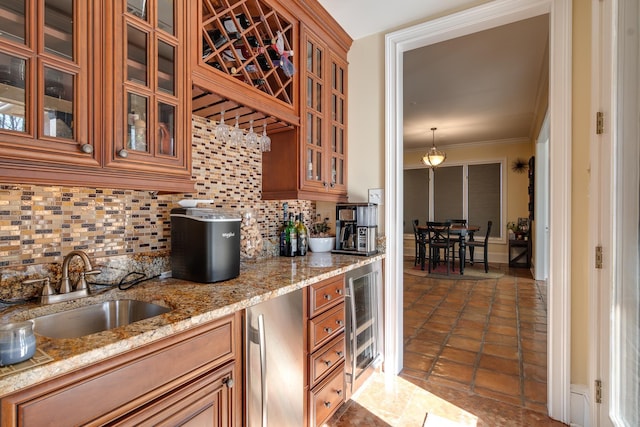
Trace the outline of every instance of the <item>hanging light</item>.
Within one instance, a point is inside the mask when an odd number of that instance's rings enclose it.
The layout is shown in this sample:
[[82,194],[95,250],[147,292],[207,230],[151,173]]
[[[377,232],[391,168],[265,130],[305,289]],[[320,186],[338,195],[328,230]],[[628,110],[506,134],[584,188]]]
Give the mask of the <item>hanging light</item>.
[[437,150],[435,143],[435,130],[438,129],[434,127],[430,129],[433,133],[432,146],[422,158],[422,162],[428,167],[435,168],[444,162],[446,158],[446,154],[442,151]]

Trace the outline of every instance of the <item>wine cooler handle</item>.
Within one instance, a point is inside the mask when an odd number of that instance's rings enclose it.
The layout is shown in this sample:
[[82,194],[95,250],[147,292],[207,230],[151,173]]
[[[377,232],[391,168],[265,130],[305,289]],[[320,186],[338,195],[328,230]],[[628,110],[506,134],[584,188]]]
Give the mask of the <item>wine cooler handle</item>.
[[260,342],[259,346],[260,362],[261,393],[261,427],[267,427],[267,406],[266,402],[267,396],[267,384],[266,377],[267,379],[266,348],[265,332],[264,317],[262,313],[258,317],[258,330]]
[[356,332],[358,328],[356,314],[355,298],[354,285],[354,279],[349,277],[349,284],[348,282],[349,290],[348,295],[345,297],[349,299],[350,306],[351,308],[350,312],[351,318],[351,330],[346,332],[351,336],[351,354],[352,372],[351,370],[352,379],[351,386],[353,391],[356,378],[356,371],[357,349],[357,334]]

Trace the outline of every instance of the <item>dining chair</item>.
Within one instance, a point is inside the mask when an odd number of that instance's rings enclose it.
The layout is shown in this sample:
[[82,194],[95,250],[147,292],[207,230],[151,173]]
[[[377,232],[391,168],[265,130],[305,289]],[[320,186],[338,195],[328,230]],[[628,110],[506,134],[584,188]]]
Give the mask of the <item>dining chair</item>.
[[423,233],[420,233],[418,229],[419,222],[418,218],[413,221],[413,226],[415,245],[415,255],[414,266],[416,266],[420,263],[424,264],[424,259],[426,250],[425,243],[425,237]]
[[489,236],[491,231],[492,225],[492,221],[488,221],[487,226],[486,233],[485,237],[483,241],[477,241],[475,240],[466,242],[466,247],[469,248],[470,254],[470,261],[472,264],[476,261],[473,258],[474,248],[483,248],[483,261],[477,261],[484,263],[485,273],[488,273],[488,248]]
[[429,273],[436,268],[441,259],[441,252],[443,252],[443,259],[447,267],[447,276],[450,271],[455,271],[455,244],[457,237],[452,237],[450,232],[451,224],[449,221],[441,222],[427,221],[427,244],[429,248]]
[[455,225],[466,227],[467,223],[467,220],[465,219],[451,219],[446,221],[452,222],[451,223],[452,226],[457,226]]

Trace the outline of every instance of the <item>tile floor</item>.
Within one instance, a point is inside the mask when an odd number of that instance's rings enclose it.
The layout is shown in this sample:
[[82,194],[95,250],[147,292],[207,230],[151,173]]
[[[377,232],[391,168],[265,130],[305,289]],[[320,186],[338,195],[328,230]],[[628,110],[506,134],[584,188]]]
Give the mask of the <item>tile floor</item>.
[[[496,426],[563,426],[546,416],[546,285],[532,279],[527,269],[510,269],[506,266],[491,265],[493,270],[500,269],[506,274],[498,279],[471,280],[467,279],[441,280],[404,274],[404,369],[398,377],[386,377],[381,374],[376,375],[326,423],[330,427],[361,426]],[[404,265],[406,269],[414,267],[412,262]],[[424,418],[428,411],[432,418]]]

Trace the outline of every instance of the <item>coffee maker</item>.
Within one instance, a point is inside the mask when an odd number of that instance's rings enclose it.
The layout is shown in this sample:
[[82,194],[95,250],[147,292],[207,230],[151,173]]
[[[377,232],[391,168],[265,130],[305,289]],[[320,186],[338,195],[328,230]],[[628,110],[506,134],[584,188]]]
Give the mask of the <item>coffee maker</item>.
[[331,252],[338,253],[369,256],[377,253],[376,245],[378,225],[377,214],[378,205],[373,203],[364,203],[338,203],[336,206],[336,238],[335,249]]

